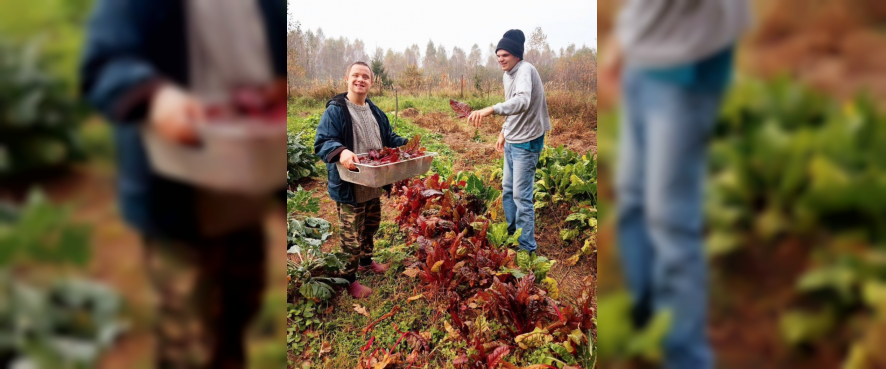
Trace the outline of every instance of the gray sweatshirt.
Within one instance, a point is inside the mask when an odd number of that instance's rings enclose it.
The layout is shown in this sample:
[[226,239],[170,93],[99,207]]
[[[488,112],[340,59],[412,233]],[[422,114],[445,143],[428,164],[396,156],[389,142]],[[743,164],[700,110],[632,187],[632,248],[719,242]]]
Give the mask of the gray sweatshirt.
[[525,61],[520,61],[509,71],[504,73],[503,78],[506,101],[493,105],[495,115],[503,115],[507,117],[502,130],[507,143],[524,143],[540,137],[546,131],[551,130],[550,119],[546,102],[544,88],[539,74],[534,66]]
[[[354,152],[358,154],[368,153],[372,149],[379,150],[383,148],[383,143],[378,124],[370,109],[369,104],[365,102],[363,106],[359,106],[346,99],[345,101],[352,119],[353,126]],[[380,197],[385,193],[382,188],[373,188],[355,184],[354,187],[356,202],[361,203]]]
[[[182,36],[189,39],[190,71],[191,79],[188,87],[191,92],[204,100],[226,99],[232,87],[241,84],[263,84],[273,81],[273,71],[262,19],[258,2],[237,0],[187,0],[187,34]],[[206,237],[223,234],[261,221],[269,208],[266,196],[251,196],[198,188],[196,192],[196,202],[200,231]]]
[[626,0],[617,18],[616,35],[624,51],[626,65],[640,67],[672,67],[697,61],[714,54],[730,44],[735,43],[742,33],[751,26],[751,14],[749,0]]

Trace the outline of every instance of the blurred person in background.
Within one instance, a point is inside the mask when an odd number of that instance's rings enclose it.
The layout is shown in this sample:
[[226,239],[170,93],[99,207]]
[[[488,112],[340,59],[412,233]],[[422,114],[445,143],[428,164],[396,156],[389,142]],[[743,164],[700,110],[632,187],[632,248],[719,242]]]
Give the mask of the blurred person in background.
[[126,221],[142,235],[146,252],[146,267],[160,301],[155,329],[158,368],[241,368],[245,366],[245,332],[250,321],[260,309],[265,283],[266,240],[263,222],[269,199],[217,193],[159,176],[151,170],[142,141],[142,128],[149,126],[167,140],[189,145],[197,143],[196,125],[204,121],[204,98],[222,98],[239,86],[278,86],[267,90],[266,99],[285,97],[285,53],[286,3],[282,0],[98,0],[90,18],[80,68],[81,94],[112,124],[119,176],[118,187],[121,212]]
[[517,229],[522,229],[518,240],[520,249],[530,253],[536,253],[534,195],[535,172],[544,144],[545,132],[551,130],[551,126],[543,84],[537,69],[531,64],[523,60],[525,37],[520,29],[512,29],[507,31],[497,45],[495,52],[502,70],[506,101],[472,112],[467,119],[478,128],[484,118],[493,114],[507,116],[506,120],[495,145],[496,150],[504,153],[502,204],[508,226],[508,235],[513,235]]
[[664,367],[672,369],[706,369],[715,367],[713,353],[706,336],[708,275],[703,244],[703,181],[707,167],[707,144],[731,76],[734,48],[739,38],[750,27],[750,3],[740,0],[626,0],[619,14],[613,36],[608,42],[600,73],[601,93],[620,92],[623,106],[616,178],[618,249],[626,281],[632,297],[632,319],[638,329],[643,328],[655,313],[670,311],[671,325],[664,342]]
[[388,266],[373,261],[374,237],[379,228],[381,220],[381,195],[392,190],[392,185],[374,188],[342,181],[335,164],[339,163],[349,170],[356,170],[355,163],[359,163],[358,153],[365,153],[385,147],[401,147],[409,141],[395,134],[387,117],[367,96],[373,84],[373,74],[366,62],[358,61],[347,67],[345,78],[348,91],[335,96],[327,102],[325,111],[318,126],[314,145],[315,153],[326,165],[328,176],[327,190],[330,196],[336,202],[341,232],[341,249],[350,256],[342,276],[350,282],[347,291],[354,298],[361,299],[371,295],[372,289],[356,281],[356,272],[367,271],[379,274],[384,273]]

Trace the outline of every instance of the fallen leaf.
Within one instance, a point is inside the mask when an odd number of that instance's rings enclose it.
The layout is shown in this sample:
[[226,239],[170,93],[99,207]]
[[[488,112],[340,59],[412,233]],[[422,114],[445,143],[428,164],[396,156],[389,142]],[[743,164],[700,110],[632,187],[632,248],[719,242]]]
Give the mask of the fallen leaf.
[[423,332],[420,332],[419,335],[426,340],[430,340],[432,337],[432,336],[431,332],[427,331]]
[[444,320],[444,328],[445,330],[448,334],[447,338],[457,339],[460,338],[460,334],[453,328],[449,322]]
[[327,315],[331,313],[336,305],[332,304],[329,307],[324,310],[324,314],[328,314]]
[[549,334],[548,334],[547,330],[536,327],[534,331],[524,334],[515,337],[515,342],[519,345],[521,349],[527,350],[527,349],[540,347],[546,344],[551,342],[554,338]]
[[416,349],[417,350],[413,350],[413,352],[407,356],[406,362],[410,364],[413,364],[416,360],[418,357],[418,350]]
[[472,309],[475,309],[479,306],[475,303],[468,303],[470,304],[466,305]]
[[354,304],[354,309],[356,312],[369,318],[372,318],[366,309],[366,308],[358,304]]
[[332,347],[331,343],[327,342],[323,342],[321,345],[320,351],[319,352],[319,356],[321,356],[332,351]]
[[581,345],[585,339],[584,331],[583,333],[580,329],[575,329],[575,330],[568,334],[568,338],[576,344]]
[[439,273],[441,268],[445,261],[441,260],[435,263],[431,269],[431,272],[438,273]]
[[308,359],[312,357],[314,353],[313,348],[309,347],[302,353],[302,358],[304,359]]
[[563,263],[568,266],[573,266],[577,264],[580,258],[580,254],[577,254],[572,257],[568,259]]
[[413,278],[417,277],[420,271],[419,269],[411,267],[409,267],[404,270],[403,274],[412,278]]
[[419,294],[408,298],[407,301],[414,301],[423,297],[423,294]]
[[567,351],[571,353],[575,353],[576,351],[575,347],[574,349],[570,340],[567,340],[562,343],[563,347],[566,348]]
[[400,363],[399,357],[402,355],[399,353],[392,355],[386,355],[384,359],[373,367],[373,369],[386,369],[390,365],[391,367]]

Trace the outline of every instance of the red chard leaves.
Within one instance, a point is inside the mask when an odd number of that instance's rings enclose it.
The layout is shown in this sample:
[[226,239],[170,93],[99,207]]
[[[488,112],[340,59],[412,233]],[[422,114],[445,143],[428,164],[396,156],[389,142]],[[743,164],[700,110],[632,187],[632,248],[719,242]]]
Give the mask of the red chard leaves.
[[379,150],[375,149],[369,150],[366,157],[360,163],[375,166],[399,162],[400,161],[420,157],[425,155],[426,149],[420,145],[422,136],[417,134],[404,146],[397,148],[391,148],[385,147]]
[[458,118],[465,118],[470,115],[472,111],[471,107],[466,104],[465,103],[450,99],[450,105],[452,109],[457,113]]

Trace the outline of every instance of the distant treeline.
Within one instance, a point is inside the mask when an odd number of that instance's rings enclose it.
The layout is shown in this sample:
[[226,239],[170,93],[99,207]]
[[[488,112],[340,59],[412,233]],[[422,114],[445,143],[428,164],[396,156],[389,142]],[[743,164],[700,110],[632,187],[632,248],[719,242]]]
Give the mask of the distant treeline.
[[[342,80],[347,66],[356,61],[364,61],[371,64],[378,86],[384,88],[422,89],[430,86],[452,88],[460,86],[462,75],[465,80],[465,89],[487,90],[501,83],[501,71],[495,56],[495,44],[489,43],[485,55],[479,44],[474,44],[468,53],[455,46],[450,51],[443,45],[428,41],[423,54],[418,45],[413,44],[401,52],[390,49],[376,48],[371,56],[366,53],[364,44],[359,38],[352,41],[346,38],[327,38],[320,27],[316,31],[302,30],[299,23],[295,22],[288,31],[288,52],[289,84],[291,88],[304,88],[314,84]],[[544,82],[557,88],[596,92],[596,49],[585,46],[577,47],[573,44],[559,50],[551,49],[540,27],[529,34],[523,58],[537,68]]]

